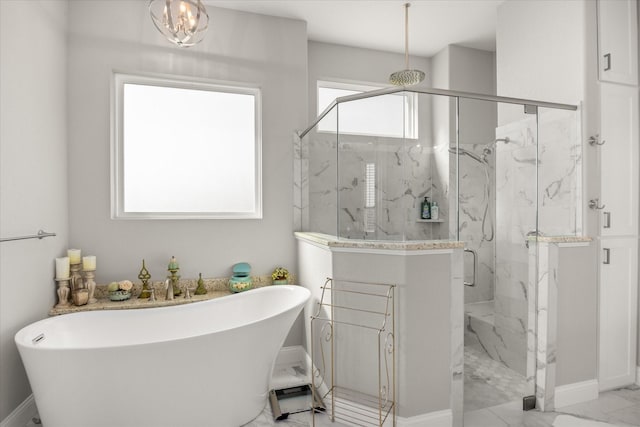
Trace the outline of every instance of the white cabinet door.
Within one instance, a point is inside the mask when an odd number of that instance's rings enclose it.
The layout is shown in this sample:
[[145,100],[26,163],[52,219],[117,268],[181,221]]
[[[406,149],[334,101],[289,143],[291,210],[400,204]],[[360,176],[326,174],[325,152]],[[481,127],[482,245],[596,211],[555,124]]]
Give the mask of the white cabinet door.
[[599,77],[601,81],[606,81],[634,85],[638,84],[638,51],[637,0],[600,0],[597,2],[598,8],[598,41],[599,63]]
[[599,383],[601,391],[635,383],[637,324],[637,284],[638,242],[637,236],[626,238],[602,238],[601,243],[602,252],[600,270],[599,315]]
[[636,88],[608,83],[601,83],[601,107],[600,140],[605,142],[600,146],[601,172],[601,203],[606,206],[601,211],[601,236],[623,236],[636,235],[638,231],[638,158],[638,92]]

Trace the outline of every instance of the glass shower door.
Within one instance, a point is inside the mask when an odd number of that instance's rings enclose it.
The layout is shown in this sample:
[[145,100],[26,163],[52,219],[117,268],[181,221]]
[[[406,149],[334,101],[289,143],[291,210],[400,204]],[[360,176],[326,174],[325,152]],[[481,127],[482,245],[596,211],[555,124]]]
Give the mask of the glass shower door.
[[529,324],[535,317],[535,297],[530,290],[530,271],[536,272],[537,265],[535,247],[529,248],[527,235],[536,234],[538,229],[538,188],[537,184],[538,150],[537,114],[535,109],[525,109],[524,105],[460,98],[457,105],[458,116],[457,139],[451,151],[457,165],[457,201],[458,205],[457,238],[465,243],[465,407],[465,411],[479,409],[521,399],[535,393],[534,384],[535,354],[527,345]]

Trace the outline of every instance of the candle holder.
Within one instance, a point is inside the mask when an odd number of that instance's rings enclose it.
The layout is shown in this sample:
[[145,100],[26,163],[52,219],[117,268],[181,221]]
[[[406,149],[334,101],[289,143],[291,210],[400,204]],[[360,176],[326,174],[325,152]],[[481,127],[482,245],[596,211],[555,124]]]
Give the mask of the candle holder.
[[142,264],[142,268],[139,273],[138,277],[142,282],[142,289],[140,294],[138,298],[151,298],[151,292],[149,288],[148,282],[151,276],[146,268],[145,264],[145,260],[143,258]]
[[172,269],[167,270],[172,274],[169,276],[167,276],[167,285],[166,300],[173,300],[175,296],[181,295],[181,290],[179,289],[178,282],[181,277],[177,275],[178,269]]
[[77,290],[85,288],[82,277],[81,273],[82,267],[82,262],[74,264],[70,264],[71,282],[71,289],[72,293]]
[[94,296],[95,291],[96,287],[96,282],[94,281],[95,275],[95,270],[85,270],[85,283],[88,290],[88,304],[95,304],[98,300]]
[[56,277],[57,287],[58,303],[55,308],[64,308],[70,306],[71,293],[69,285],[70,279],[68,278],[61,279]]

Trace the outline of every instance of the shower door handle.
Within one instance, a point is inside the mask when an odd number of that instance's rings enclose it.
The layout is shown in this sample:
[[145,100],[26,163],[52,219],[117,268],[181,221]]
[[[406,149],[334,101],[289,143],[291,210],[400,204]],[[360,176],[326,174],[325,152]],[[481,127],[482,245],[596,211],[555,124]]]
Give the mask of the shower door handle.
[[474,287],[476,284],[477,261],[477,252],[471,249],[466,248],[465,247],[464,252],[471,253],[473,257],[473,278],[472,282],[463,281],[464,286]]

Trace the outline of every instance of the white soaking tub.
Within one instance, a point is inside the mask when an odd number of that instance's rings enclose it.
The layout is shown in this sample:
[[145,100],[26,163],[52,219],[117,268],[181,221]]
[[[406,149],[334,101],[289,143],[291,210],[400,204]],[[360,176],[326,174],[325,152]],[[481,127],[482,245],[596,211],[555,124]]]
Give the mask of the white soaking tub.
[[290,328],[310,295],[308,290],[299,286],[280,285],[260,288],[246,292],[201,302],[168,307],[125,310],[93,311],[63,315],[35,322],[19,331],[15,337],[44,427],[179,427],[197,426],[236,427],[250,421],[262,411],[267,401],[268,386],[275,359]]

